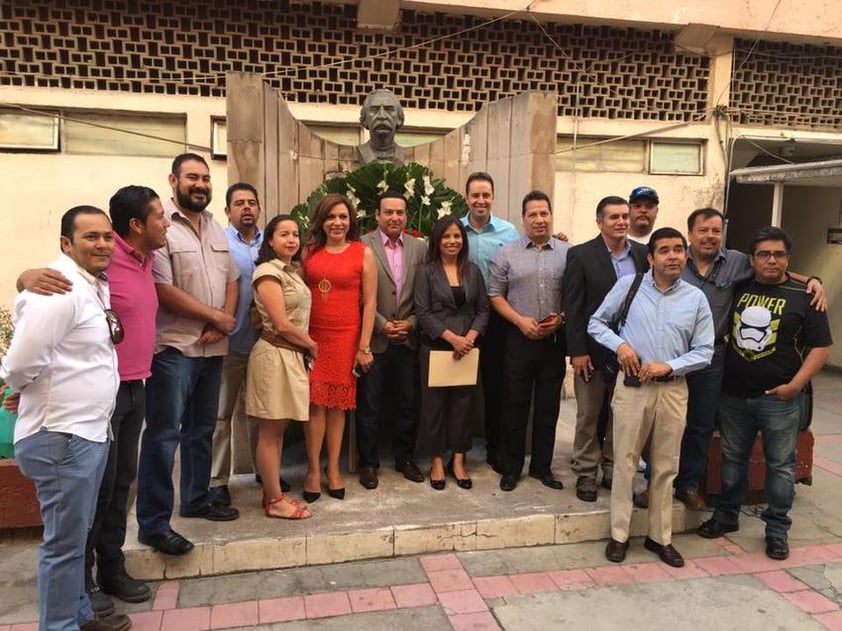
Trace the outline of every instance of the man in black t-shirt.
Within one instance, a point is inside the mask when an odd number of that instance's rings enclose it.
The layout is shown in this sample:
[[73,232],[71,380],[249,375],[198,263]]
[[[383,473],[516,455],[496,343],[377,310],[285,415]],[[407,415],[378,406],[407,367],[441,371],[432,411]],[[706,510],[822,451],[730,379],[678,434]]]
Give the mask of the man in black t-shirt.
[[795,451],[799,422],[799,401],[802,390],[828,359],[832,342],[827,315],[811,308],[804,284],[791,279],[787,273],[792,242],[780,228],[768,227],[757,232],[752,239],[750,260],[755,278],[736,292],[720,404],[720,429],[722,438],[721,493],[714,515],[699,527],[698,532],[703,537],[714,538],[739,529],[739,510],[748,488],[748,463],[757,431],[761,431],[766,465],[765,490],[768,506],[761,516],[766,525],[766,555],[774,559],[786,559],[790,553],[786,537],[792,521],[788,515],[794,497]]

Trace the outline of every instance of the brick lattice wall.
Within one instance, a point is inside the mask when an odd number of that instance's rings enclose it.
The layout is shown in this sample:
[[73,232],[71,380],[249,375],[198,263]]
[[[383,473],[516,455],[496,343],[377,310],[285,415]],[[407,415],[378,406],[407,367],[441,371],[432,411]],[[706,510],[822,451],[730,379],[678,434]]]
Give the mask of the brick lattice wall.
[[731,88],[731,106],[741,124],[763,125],[794,128],[842,129],[842,48],[780,42],[760,42],[749,56],[753,41],[737,40],[735,44],[733,84]]
[[407,107],[474,112],[484,103],[531,89],[559,91],[559,115],[642,120],[687,121],[705,110],[709,68],[707,57],[673,51],[669,32],[575,25],[547,25],[548,32],[565,50],[559,52],[532,21],[501,21],[450,39],[373,60],[357,59],[348,64],[320,68],[348,57],[365,57],[447,35],[483,23],[482,18],[404,11],[398,32],[387,35],[355,31],[355,7],[315,3],[297,4],[284,0],[240,2],[221,0],[148,1],[128,0],[8,0],[0,5],[0,85],[72,88],[173,95],[223,96],[225,70],[266,73],[289,101],[356,105],[371,88],[392,87]]

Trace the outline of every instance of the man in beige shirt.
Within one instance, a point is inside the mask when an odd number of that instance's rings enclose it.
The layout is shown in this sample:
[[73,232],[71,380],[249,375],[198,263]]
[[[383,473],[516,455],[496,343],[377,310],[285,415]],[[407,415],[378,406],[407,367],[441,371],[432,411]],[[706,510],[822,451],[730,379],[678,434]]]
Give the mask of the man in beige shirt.
[[174,196],[163,205],[170,224],[166,246],[157,251],[152,270],[160,303],[157,320],[157,339],[150,377],[147,383],[147,413],[139,460],[137,510],[140,541],[163,553],[177,555],[189,552],[194,544],[170,528],[170,520],[174,505],[172,474],[175,450],[180,444],[180,516],[227,522],[240,516],[236,509],[215,504],[209,498],[212,441],[219,395],[222,360],[228,349],[228,336],[235,326],[239,269],[230,253],[228,240],[223,228],[206,209],[211,200],[212,188],[208,166],[201,156],[187,153],[175,158],[169,180]]

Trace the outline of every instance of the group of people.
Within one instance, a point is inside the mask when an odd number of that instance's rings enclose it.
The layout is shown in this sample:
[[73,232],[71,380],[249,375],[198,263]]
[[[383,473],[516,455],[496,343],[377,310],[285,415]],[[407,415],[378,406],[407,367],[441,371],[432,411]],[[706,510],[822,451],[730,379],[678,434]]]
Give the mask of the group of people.
[[[748,255],[722,248],[723,215],[713,208],[698,209],[688,217],[688,240],[675,228],[654,229],[660,198],[649,186],[601,200],[596,209],[597,237],[576,247],[554,236],[551,198],[540,190],[527,193],[521,207],[522,231],[492,213],[495,185],[489,173],[472,173],[466,181],[467,216],[440,218],[426,242],[407,234],[407,201],[399,191],[380,195],[374,232],[361,236],[353,203],[342,195],[326,195],[316,207],[307,236],[292,215],[277,215],[260,231],[258,192],[248,183],[234,183],[226,193],[227,230],[206,210],[213,196],[209,167],[200,155],[176,156],[169,177],[172,197],[163,202],[149,187],[125,186],[111,198],[108,214],[90,205],[72,208],[62,218],[60,259],[48,268],[25,271],[19,278],[15,337],[0,369],[0,377],[21,395],[14,443],[19,466],[35,483],[45,528],[39,567],[39,604],[42,629],[127,629],[132,622],[116,611],[108,594],[132,603],[150,598],[149,586],[127,574],[123,552],[130,486],[137,476],[138,540],[167,555],[187,554],[194,544],[172,529],[174,452],[180,448],[180,516],[226,522],[238,518],[228,487],[232,431],[245,424],[267,517],[307,519],[324,487],[331,498],[346,497],[339,462],[348,410],[355,410],[359,483],[369,491],[379,485],[381,426],[390,427],[395,469],[411,482],[425,482],[418,459],[429,458],[429,484],[443,491],[449,475],[462,490],[473,487],[465,456],[471,448],[473,411],[482,394],[487,463],[500,474],[500,489],[513,492],[523,475],[530,405],[533,425],[528,474],[550,489],[564,488],[551,466],[567,355],[574,370],[577,414],[573,459],[577,498],[595,502],[600,486],[611,491],[611,536],[605,555],[617,563],[625,558],[638,460],[645,452],[649,467],[649,534],[644,545],[672,566],[684,564],[671,542],[672,493],[694,510],[705,507],[698,490],[722,392],[723,489],[720,504],[698,533],[712,538],[737,529],[738,507],[745,494],[748,458],[757,428],[763,432],[767,462],[767,554],[785,559],[793,481],[799,393],[827,359],[831,342],[820,281],[787,272],[791,242],[777,227],[758,231]],[[308,464],[299,499],[292,497],[281,470],[284,433],[291,422],[303,422]],[[442,354],[453,366],[479,366],[459,385],[434,380]]]

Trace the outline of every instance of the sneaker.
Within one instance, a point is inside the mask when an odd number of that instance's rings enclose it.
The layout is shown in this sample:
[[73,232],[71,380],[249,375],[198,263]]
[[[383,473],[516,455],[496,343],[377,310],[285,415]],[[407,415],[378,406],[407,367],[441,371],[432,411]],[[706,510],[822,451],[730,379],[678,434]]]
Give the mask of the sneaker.
[[102,591],[119,599],[125,602],[134,603],[144,602],[151,598],[152,592],[147,584],[130,576],[125,571],[111,575],[107,579],[100,573],[98,576],[98,581]]

